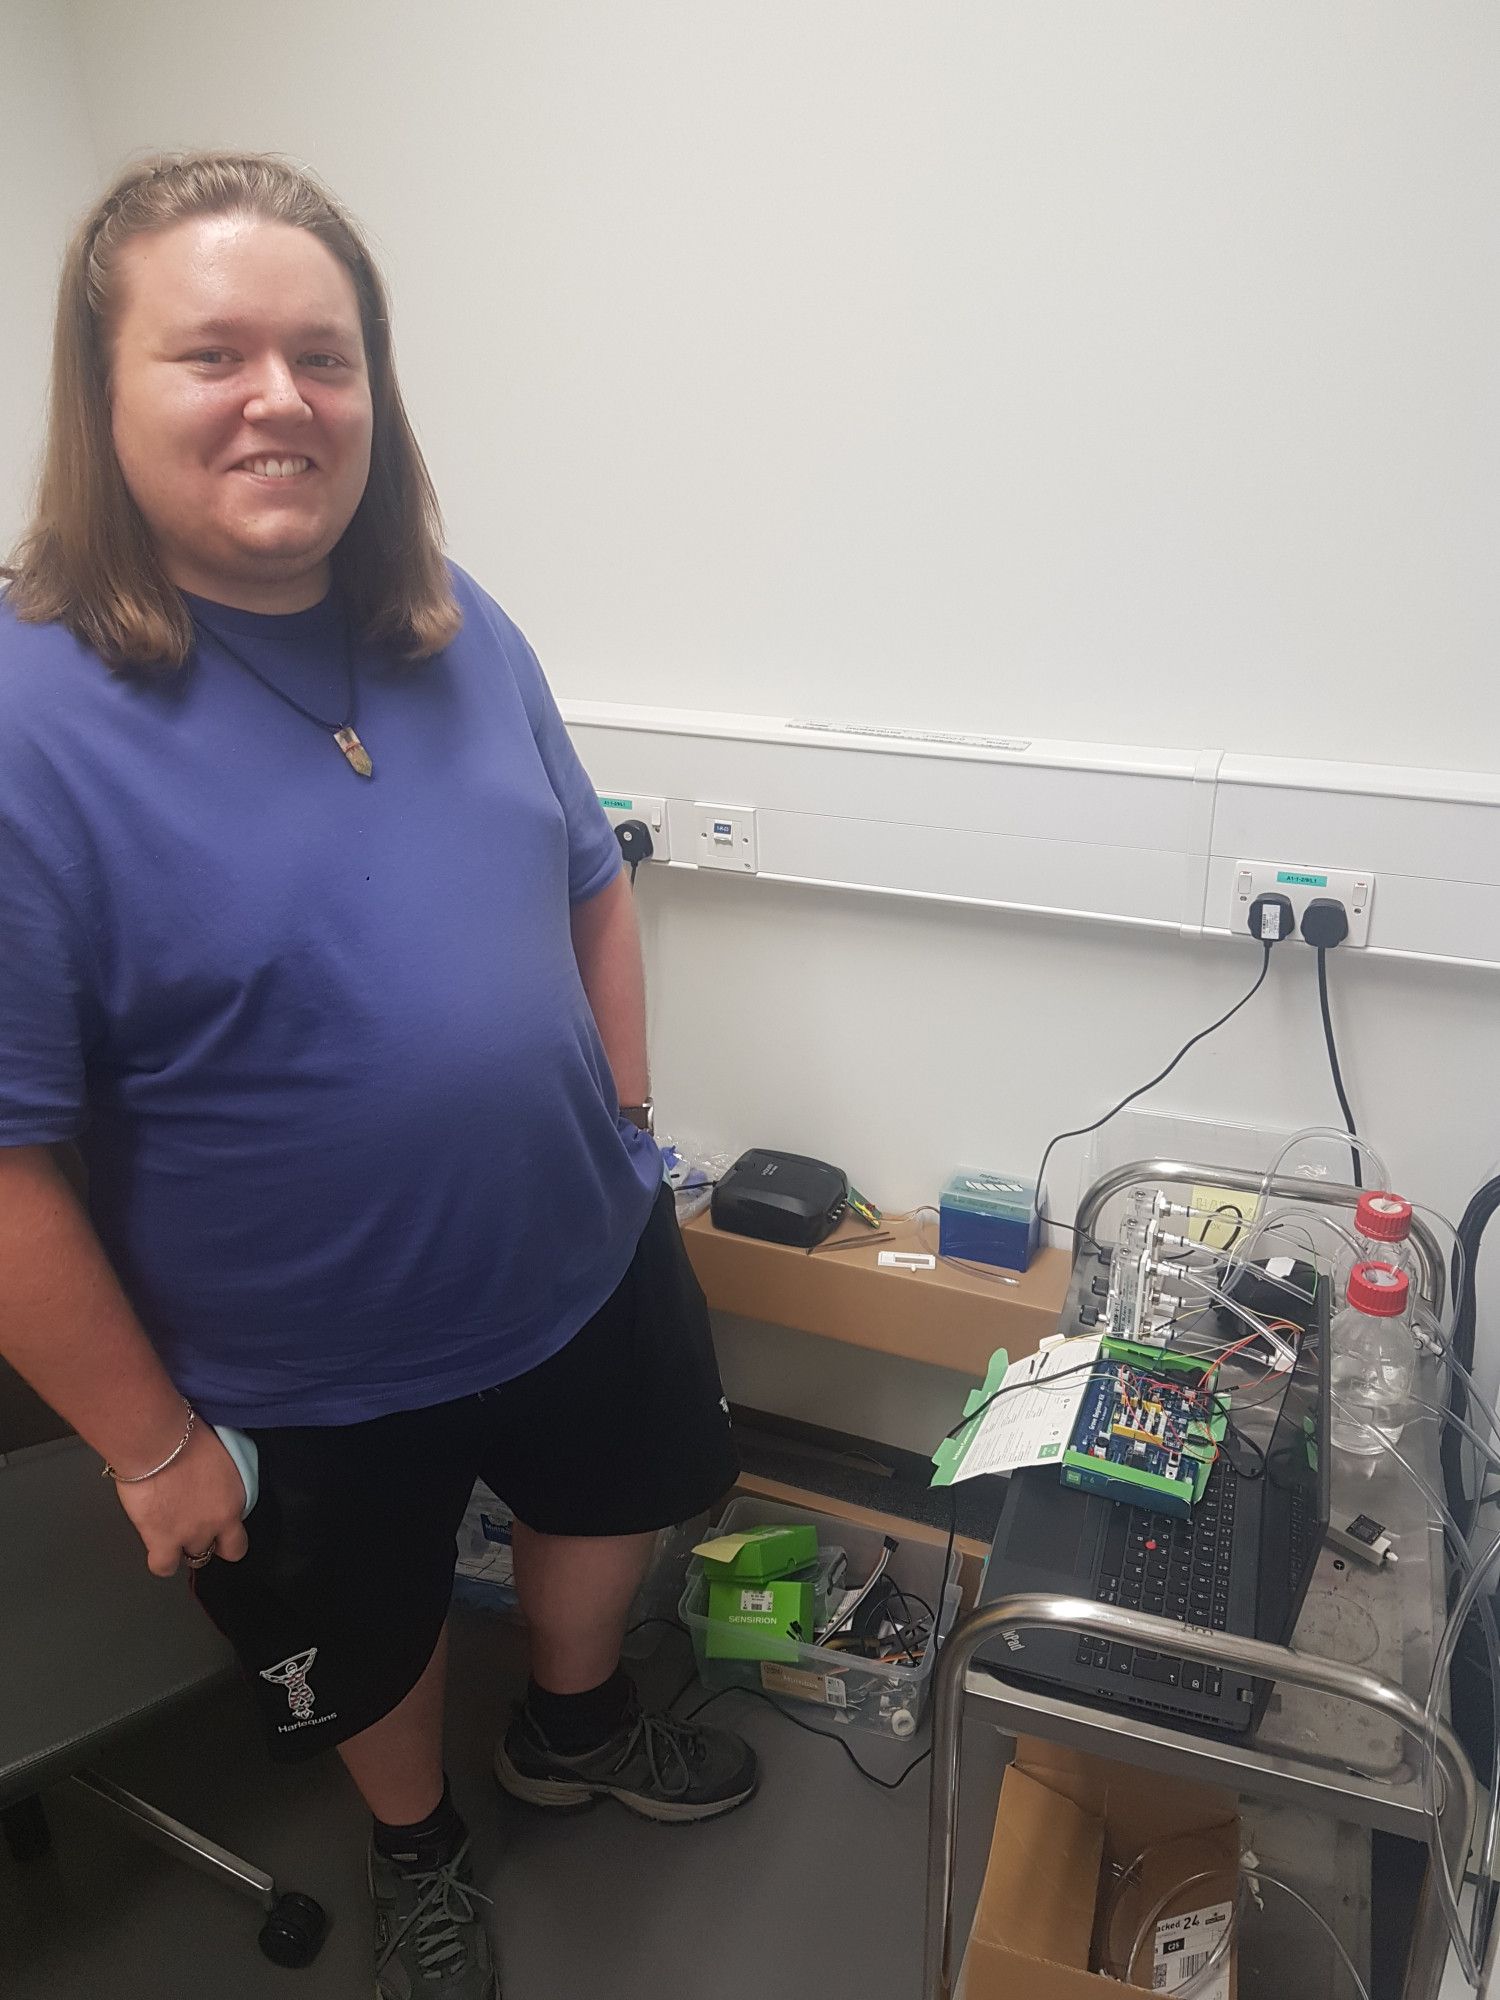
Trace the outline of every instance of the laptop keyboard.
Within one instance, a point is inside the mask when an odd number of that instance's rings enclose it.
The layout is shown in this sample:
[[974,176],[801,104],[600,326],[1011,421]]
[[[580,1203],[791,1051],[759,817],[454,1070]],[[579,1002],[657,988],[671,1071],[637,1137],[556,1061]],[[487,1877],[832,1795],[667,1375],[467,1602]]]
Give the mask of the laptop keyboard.
[[[1203,1497],[1186,1521],[1116,1502],[1108,1525],[1095,1599],[1222,1631],[1227,1625],[1237,1476],[1223,1459],[1212,1468]],[[1084,1636],[1078,1643],[1077,1664],[1139,1681],[1216,1696],[1222,1689],[1222,1671],[1206,1664]]]

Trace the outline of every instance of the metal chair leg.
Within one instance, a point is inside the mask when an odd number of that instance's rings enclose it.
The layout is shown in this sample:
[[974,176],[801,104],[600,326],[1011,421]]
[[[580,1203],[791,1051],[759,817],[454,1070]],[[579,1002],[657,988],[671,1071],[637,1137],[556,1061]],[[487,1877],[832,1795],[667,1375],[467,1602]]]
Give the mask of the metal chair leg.
[[327,1926],[326,1914],[314,1899],[293,1891],[279,1893],[272,1877],[96,1772],[86,1770],[74,1773],[72,1780],[124,1816],[136,1831],[146,1839],[255,1901],[267,1915],[258,1939],[264,1954],[286,1968],[310,1964],[322,1945]]

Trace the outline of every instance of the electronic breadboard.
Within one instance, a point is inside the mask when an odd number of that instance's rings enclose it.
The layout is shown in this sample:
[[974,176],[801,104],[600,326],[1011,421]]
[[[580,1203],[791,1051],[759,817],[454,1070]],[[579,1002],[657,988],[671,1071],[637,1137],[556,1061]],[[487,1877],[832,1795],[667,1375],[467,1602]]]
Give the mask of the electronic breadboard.
[[1070,1440],[1060,1460],[1063,1484],[1186,1518],[1202,1493],[1228,1421],[1225,1401],[1203,1385],[1205,1362],[1153,1346],[1106,1337],[1101,1342],[1098,1371],[1086,1384]]

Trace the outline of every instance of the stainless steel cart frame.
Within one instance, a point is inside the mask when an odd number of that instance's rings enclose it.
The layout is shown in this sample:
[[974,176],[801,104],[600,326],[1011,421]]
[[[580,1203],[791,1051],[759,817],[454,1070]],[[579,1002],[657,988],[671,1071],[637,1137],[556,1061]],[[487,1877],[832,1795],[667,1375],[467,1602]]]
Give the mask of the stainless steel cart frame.
[[[1143,1613],[1070,1596],[1033,1593],[1001,1599],[959,1622],[936,1661],[922,2000],[952,2000],[951,1921],[962,1714],[972,1659],[980,1645],[1009,1633],[1048,1626],[1182,1656],[1336,1698],[1377,1714],[1419,1743],[1427,1738],[1423,1705],[1401,1687],[1360,1667],[1236,1635],[1193,1629]],[[1403,2000],[1438,2000],[1448,1948],[1445,1918],[1433,1879],[1439,1842],[1454,1881],[1461,1881],[1471,1836],[1476,1790],[1469,1759],[1445,1722],[1436,1731],[1439,1819],[1424,1826],[1430,1857],[1408,1956]],[[1244,1790],[1313,1801],[1337,1817],[1341,1796],[1357,1807],[1348,1816],[1410,1832],[1411,1805],[1392,1796],[1389,1812],[1380,1812],[1378,1781],[1350,1778],[1346,1787],[1324,1766],[1309,1764],[1304,1773],[1284,1757],[1270,1774],[1246,1756]],[[1104,1206],[1114,1196],[1141,1182],[1185,1186],[1208,1184],[1234,1192],[1258,1193],[1263,1177],[1244,1171],[1156,1159],[1123,1167],[1094,1183],[1078,1206],[1079,1242],[1091,1236]],[[1150,1720],[1129,1729],[1133,1759],[1192,1774],[1195,1757],[1209,1757],[1202,1740]],[[1424,1300],[1440,1311],[1444,1290],[1444,1256],[1430,1228],[1417,1216],[1411,1241]],[[1268,1185],[1271,1198],[1352,1210],[1360,1191],[1350,1186],[1277,1177]],[[1066,1734],[1069,1723],[1097,1730],[1101,1713],[1049,1694],[1036,1708],[1036,1734]],[[1216,1743],[1210,1752],[1215,1763],[1234,1762],[1234,1747]]]

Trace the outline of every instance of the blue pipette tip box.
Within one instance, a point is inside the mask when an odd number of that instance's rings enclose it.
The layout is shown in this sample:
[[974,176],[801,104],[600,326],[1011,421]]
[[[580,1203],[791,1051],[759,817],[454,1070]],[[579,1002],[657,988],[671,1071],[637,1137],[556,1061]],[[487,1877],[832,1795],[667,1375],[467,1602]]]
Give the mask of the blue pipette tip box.
[[941,1192],[939,1246],[943,1256],[985,1263],[1016,1272],[1026,1271],[1039,1242],[1041,1204],[1037,1183],[1031,1178],[979,1171],[961,1171],[953,1174]]

